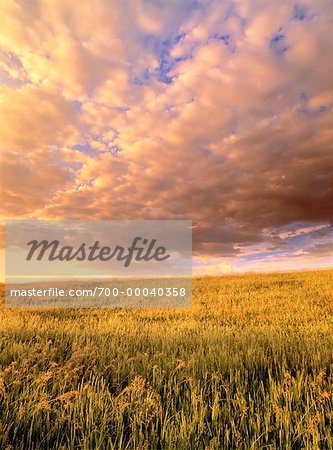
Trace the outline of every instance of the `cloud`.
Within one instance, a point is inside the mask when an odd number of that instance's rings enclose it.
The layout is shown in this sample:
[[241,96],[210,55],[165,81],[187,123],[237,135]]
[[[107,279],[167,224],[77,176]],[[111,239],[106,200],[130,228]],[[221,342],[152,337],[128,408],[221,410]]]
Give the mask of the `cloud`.
[[[266,267],[280,266],[286,258],[304,258],[304,265],[324,264],[324,243],[315,243],[317,251],[311,251],[312,232],[296,247],[286,240],[290,227],[319,229],[328,239],[332,236],[333,190],[332,132],[333,82],[331,35],[332,9],[329,2],[245,2],[236,0],[224,2],[171,2],[167,8],[163,2],[94,2],[93,11],[91,2],[7,2],[2,5],[4,24],[0,33],[0,76],[4,83],[0,89],[0,143],[3,154],[3,216],[9,217],[78,218],[97,219],[188,218],[194,221],[194,256],[209,258],[212,266],[230,263],[217,258],[233,258],[231,267],[249,267],[248,253],[256,246],[255,258],[271,262]],[[274,253],[284,247],[283,256]],[[270,254],[277,256],[273,264]]]
[[50,146],[55,145],[62,145],[65,140],[73,136],[73,143],[78,133],[76,129],[77,123],[74,113],[74,106],[68,102],[60,95],[51,89],[47,82],[37,87],[30,84],[25,85],[17,89],[11,89],[5,86],[0,86],[0,121],[2,125],[0,131],[0,144],[3,149],[22,152],[29,152],[40,149],[46,149]]

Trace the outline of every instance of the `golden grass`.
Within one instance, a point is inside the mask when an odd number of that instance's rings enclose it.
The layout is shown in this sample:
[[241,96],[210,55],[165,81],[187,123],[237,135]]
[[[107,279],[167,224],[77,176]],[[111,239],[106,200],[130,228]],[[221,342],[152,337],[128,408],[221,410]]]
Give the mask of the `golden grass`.
[[332,449],[333,402],[332,391],[333,307],[333,270],[279,274],[258,274],[218,277],[198,278],[193,281],[193,309],[137,310],[133,309],[97,310],[13,310],[0,306],[0,448],[27,449],[60,448],[115,449]]

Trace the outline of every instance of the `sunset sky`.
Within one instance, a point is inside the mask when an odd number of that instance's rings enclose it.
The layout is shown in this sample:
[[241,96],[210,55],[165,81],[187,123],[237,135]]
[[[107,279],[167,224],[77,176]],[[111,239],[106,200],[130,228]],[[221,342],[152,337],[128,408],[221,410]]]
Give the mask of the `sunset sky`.
[[81,219],[193,219],[193,273],[217,273],[333,267],[333,135],[332,130],[333,88],[333,2],[324,0],[135,1],[64,0],[26,1],[5,1],[0,2],[0,135],[2,191],[1,218]]

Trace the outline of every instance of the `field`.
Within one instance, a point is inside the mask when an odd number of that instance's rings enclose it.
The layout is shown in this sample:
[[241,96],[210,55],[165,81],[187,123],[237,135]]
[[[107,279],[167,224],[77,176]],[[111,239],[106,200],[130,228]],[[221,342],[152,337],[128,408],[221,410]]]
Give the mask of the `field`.
[[0,449],[7,449],[197,449],[333,449],[332,349],[333,343],[333,271],[324,271],[277,274],[256,274],[193,279],[193,308],[180,310],[131,310],[125,309],[103,310],[17,310],[0,307]]

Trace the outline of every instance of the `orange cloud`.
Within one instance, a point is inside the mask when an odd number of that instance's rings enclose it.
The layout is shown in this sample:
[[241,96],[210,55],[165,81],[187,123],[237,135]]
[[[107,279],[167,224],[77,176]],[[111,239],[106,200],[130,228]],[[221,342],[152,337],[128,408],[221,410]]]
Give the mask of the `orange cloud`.
[[[2,174],[2,217],[115,219],[115,218],[189,218],[194,221],[194,255],[215,259],[248,257],[245,250],[255,244],[272,252],[287,245],[285,237],[296,223],[299,228],[312,227],[303,249],[289,242],[290,255],[305,250],[294,258],[318,258],[331,232],[333,195],[331,9],[328,2],[304,1],[301,9],[291,1],[245,2],[240,0],[206,3],[186,1],[164,5],[151,2],[6,2],[0,6],[4,20],[0,31],[0,149]],[[232,267],[239,267],[239,259],[230,263]]]

